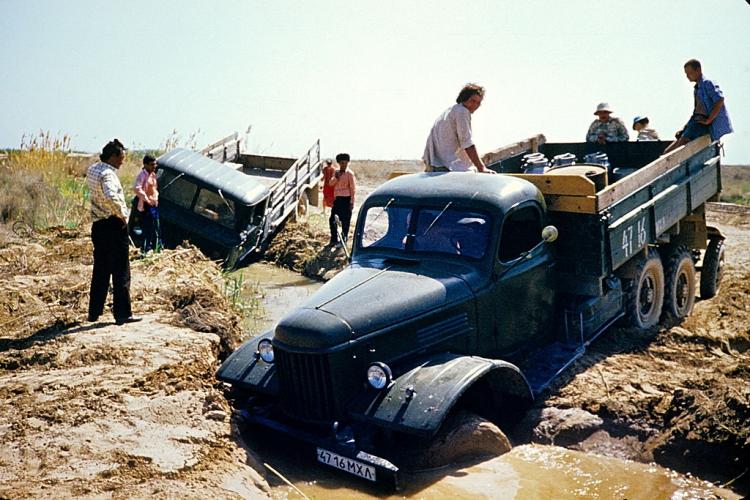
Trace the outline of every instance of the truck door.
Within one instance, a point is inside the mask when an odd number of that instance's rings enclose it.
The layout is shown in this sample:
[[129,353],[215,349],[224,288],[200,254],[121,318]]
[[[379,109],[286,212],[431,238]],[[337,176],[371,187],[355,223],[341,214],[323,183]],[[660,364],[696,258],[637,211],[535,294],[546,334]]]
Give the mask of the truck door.
[[554,339],[554,315],[555,299],[553,267],[554,263],[548,244],[542,243],[542,210],[534,201],[518,206],[507,213],[502,225],[491,286],[479,302],[479,315],[483,320],[492,322],[491,328],[482,330],[492,332],[492,350],[499,354],[507,354],[535,343],[547,343]]

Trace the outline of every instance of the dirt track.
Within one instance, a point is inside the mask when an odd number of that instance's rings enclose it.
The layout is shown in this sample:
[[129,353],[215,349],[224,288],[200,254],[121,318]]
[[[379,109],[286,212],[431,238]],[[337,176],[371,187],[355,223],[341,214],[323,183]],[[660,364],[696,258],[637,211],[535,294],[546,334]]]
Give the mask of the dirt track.
[[[133,261],[135,312],[147,314],[145,322],[118,328],[111,323],[83,324],[90,269],[90,244],[87,235],[69,231],[57,231],[23,240],[0,233],[0,272],[6,278],[0,290],[0,469],[0,498],[66,496],[113,497],[254,497],[268,494],[262,468],[231,426],[231,411],[213,375],[219,358],[240,340],[239,318],[221,294],[217,268],[192,249],[178,249],[151,260]],[[534,438],[598,453],[656,462],[724,483],[740,476],[731,486],[747,494],[750,433],[750,221],[743,217],[710,213],[727,236],[728,266],[722,291],[714,300],[697,302],[693,316],[678,326],[641,333],[616,328],[598,340],[565,379],[554,387],[542,407],[581,408],[597,416],[602,423],[573,434],[537,431]]]

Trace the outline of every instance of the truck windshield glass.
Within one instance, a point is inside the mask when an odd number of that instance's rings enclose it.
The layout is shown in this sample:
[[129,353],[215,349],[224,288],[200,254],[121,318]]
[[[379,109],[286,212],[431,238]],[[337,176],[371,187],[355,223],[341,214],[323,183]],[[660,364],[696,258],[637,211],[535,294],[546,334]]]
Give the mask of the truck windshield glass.
[[224,198],[218,193],[208,189],[201,189],[196,202],[194,211],[199,214],[220,224],[230,228],[234,227],[234,204],[233,200]]
[[160,190],[160,197],[176,204],[182,208],[190,209],[198,187],[182,174],[178,174],[171,170],[161,169],[162,174],[158,178],[158,182],[160,186],[166,186]]
[[407,238],[408,228],[412,208],[389,206],[390,202],[385,206],[372,206],[368,208],[365,221],[361,244],[363,248],[373,247],[378,248],[390,248],[404,250]]
[[[361,243],[362,248],[386,248],[402,250],[409,252],[433,252],[464,256],[472,258],[480,258],[485,254],[490,234],[490,221],[484,214],[464,210],[445,208],[431,209],[397,206],[372,206],[367,209]],[[417,224],[412,228],[413,220]]]
[[481,258],[486,250],[490,233],[490,222],[483,214],[456,209],[421,209],[418,213],[413,250],[417,252],[437,252],[464,256],[472,258]]

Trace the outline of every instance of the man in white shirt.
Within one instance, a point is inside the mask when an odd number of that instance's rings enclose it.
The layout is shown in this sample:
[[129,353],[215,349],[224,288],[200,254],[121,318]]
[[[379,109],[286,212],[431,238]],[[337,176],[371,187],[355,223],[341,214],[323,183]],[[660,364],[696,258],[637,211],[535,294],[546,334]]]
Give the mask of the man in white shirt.
[[426,143],[423,159],[427,171],[476,171],[486,173],[496,173],[486,167],[479,156],[472,139],[471,116],[481,105],[485,90],[477,84],[469,83],[464,86],[456,100],[456,104],[444,111],[435,122]]

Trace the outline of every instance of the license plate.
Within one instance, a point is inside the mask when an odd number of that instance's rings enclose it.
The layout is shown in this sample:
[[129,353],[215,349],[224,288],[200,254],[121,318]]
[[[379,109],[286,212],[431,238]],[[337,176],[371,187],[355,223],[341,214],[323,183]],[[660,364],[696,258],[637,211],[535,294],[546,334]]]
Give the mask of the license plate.
[[376,481],[376,474],[375,467],[368,465],[321,448],[317,448],[317,460],[320,462],[349,473],[371,481]]

